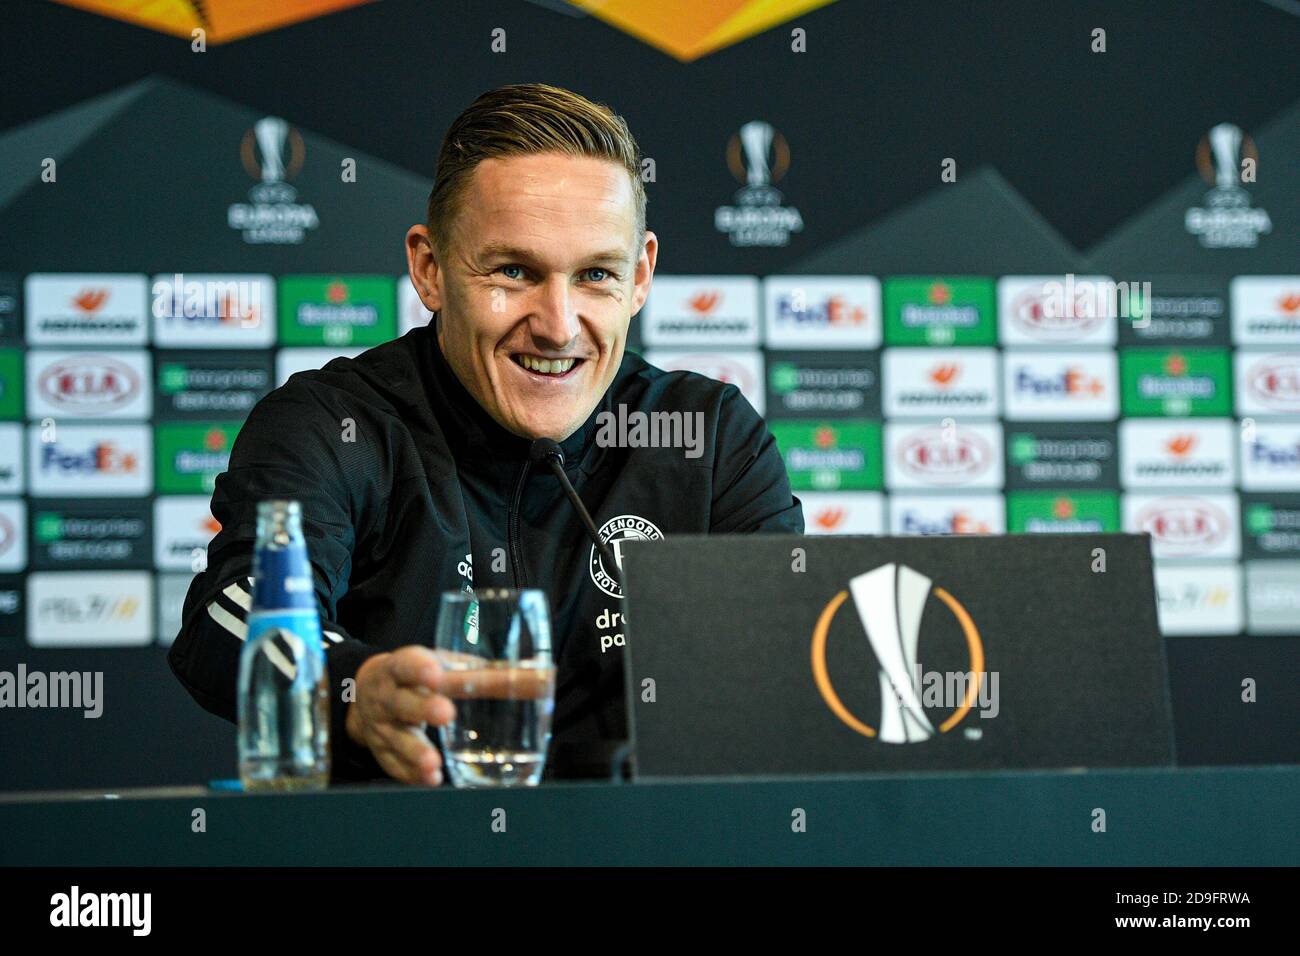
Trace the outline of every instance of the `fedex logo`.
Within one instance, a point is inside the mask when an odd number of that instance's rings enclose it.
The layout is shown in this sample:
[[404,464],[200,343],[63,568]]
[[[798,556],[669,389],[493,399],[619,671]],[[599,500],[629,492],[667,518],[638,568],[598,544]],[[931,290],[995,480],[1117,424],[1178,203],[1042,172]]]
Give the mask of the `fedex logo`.
[[1006,354],[1004,364],[1005,417],[1012,420],[1112,420],[1119,414],[1118,363],[1114,351],[1096,352],[1079,350],[1075,352],[1033,353],[1023,352]]
[[1047,376],[1036,375],[1030,368],[1019,368],[1015,381],[1016,391],[1027,392],[1037,395],[1052,395],[1094,397],[1103,394],[1106,386],[1101,379],[1087,374],[1084,369],[1074,366]]
[[1244,433],[1241,449],[1242,475],[1242,488],[1254,491],[1300,491],[1300,424],[1259,422],[1254,424],[1253,435]]
[[1291,445],[1270,445],[1260,439],[1249,446],[1251,463],[1274,468],[1284,469],[1291,468],[1300,469],[1300,439]]
[[125,425],[113,427],[69,425],[59,426],[56,433],[50,433],[42,425],[30,425],[28,433],[29,460],[34,465],[30,492],[36,496],[88,497],[121,495],[133,496],[150,494],[153,486],[152,436],[150,428],[144,425]]
[[901,523],[901,533],[912,535],[991,533],[992,529],[988,523],[980,520],[968,512],[960,509],[948,512],[938,517],[931,517],[909,510],[904,512]]
[[895,495],[890,498],[891,521],[890,532],[896,535],[960,535],[1004,533],[1006,524],[1004,499],[1000,494],[958,496],[946,495]]
[[139,468],[136,456],[130,452],[117,447],[111,442],[100,442],[83,451],[66,451],[55,445],[45,445],[40,467],[45,470],[57,470],[64,474],[78,473],[132,474]]

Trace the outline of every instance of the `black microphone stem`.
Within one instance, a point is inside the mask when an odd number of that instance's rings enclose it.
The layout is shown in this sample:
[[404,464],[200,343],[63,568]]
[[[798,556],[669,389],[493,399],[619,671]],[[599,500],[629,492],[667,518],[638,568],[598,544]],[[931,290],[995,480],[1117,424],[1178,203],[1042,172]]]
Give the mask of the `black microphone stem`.
[[588,535],[596,546],[605,569],[621,586],[622,582],[620,570],[607,544],[602,539],[597,528],[566,475],[561,464],[552,456],[547,456],[546,461],[552,470],[583,524]]

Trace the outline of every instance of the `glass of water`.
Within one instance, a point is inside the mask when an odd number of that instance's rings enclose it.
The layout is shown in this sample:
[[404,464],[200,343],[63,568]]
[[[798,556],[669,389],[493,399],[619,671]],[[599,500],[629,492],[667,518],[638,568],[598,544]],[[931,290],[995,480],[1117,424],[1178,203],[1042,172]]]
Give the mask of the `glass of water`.
[[438,730],[449,778],[456,787],[535,786],[540,782],[550,738],[555,686],[549,610],[544,592],[534,589],[484,589],[442,593],[435,647],[443,672],[442,693],[453,700],[456,712],[452,721]]

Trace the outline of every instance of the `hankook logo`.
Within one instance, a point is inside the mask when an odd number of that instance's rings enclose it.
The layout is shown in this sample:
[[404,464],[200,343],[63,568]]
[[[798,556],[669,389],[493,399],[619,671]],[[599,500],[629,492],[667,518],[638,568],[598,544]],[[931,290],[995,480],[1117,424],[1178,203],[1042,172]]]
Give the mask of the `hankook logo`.
[[[890,743],[916,743],[952,729],[968,715],[980,694],[984,676],[984,653],[977,627],[963,605],[944,588],[933,586],[931,579],[908,566],[890,562],[851,579],[847,590],[841,590],[824,607],[814,629],[811,651],[811,665],[816,686],[825,704],[840,721],[861,735]],[[918,661],[918,647],[925,609],[931,594],[955,617],[967,644],[970,666],[964,674],[964,694],[953,712],[936,727],[925,711]],[[832,621],[850,595],[876,661],[882,711],[877,726],[868,725],[847,708],[834,688],[827,663],[827,644]]]

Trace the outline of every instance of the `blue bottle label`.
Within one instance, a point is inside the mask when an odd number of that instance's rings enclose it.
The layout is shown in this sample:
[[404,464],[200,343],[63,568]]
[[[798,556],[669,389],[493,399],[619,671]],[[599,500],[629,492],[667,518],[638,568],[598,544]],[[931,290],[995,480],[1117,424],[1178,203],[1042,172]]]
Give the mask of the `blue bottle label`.
[[255,556],[252,610],[317,609],[311,566],[304,545],[298,543],[286,548],[260,548]]

